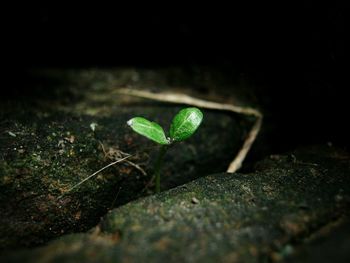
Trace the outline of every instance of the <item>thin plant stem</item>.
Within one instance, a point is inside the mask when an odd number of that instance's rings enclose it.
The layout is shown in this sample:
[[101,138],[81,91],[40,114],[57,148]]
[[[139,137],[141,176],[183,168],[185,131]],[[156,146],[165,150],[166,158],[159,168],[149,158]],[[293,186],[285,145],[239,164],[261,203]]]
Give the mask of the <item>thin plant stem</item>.
[[155,165],[154,170],[156,181],[156,193],[159,193],[160,191],[160,172],[163,162],[165,154],[168,149],[168,145],[162,145],[158,154],[158,156]]

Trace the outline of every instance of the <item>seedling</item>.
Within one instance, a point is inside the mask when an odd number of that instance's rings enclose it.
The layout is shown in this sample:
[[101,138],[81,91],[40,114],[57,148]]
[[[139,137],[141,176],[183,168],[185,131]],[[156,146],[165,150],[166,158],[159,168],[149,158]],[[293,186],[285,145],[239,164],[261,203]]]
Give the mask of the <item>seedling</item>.
[[166,152],[170,146],[178,142],[185,140],[193,135],[200,125],[203,118],[203,114],[198,108],[192,107],[181,109],[177,114],[176,114],[172,121],[170,128],[169,137],[166,136],[163,129],[159,124],[150,121],[142,117],[135,117],[129,120],[127,124],[136,132],[161,145],[161,146],[154,168],[154,176],[156,180],[156,193],[160,192],[160,172],[163,162],[164,157]]

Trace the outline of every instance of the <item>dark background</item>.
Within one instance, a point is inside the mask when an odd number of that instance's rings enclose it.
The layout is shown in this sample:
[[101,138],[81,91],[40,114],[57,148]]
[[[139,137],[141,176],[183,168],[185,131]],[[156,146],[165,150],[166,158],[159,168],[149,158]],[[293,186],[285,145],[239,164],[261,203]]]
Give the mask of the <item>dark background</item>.
[[344,23],[346,9],[334,1],[322,5],[308,1],[298,5],[253,4],[227,6],[199,3],[195,5],[181,4],[177,2],[150,6],[133,2],[127,6],[120,4],[106,5],[85,3],[81,5],[64,4],[24,5],[19,3],[15,6],[2,9],[2,51],[3,81],[2,90],[3,98],[16,98],[30,93],[31,85],[26,73],[30,68],[67,68],[114,67],[131,66],[157,68],[172,66],[187,67],[193,65],[202,65],[224,70],[238,77],[243,76],[256,87],[256,96],[262,98],[261,105],[267,115],[267,121],[274,124],[277,128],[272,136],[277,145],[297,145],[332,142],[337,145],[345,148],[349,147],[347,79],[345,75],[345,41],[346,29]]

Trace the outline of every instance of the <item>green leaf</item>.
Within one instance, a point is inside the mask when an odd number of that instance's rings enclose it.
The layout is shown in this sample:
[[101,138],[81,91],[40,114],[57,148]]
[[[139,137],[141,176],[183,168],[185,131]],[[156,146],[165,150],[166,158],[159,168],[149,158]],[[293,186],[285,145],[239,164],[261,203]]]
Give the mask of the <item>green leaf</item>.
[[203,114],[198,108],[190,107],[191,108],[187,108],[180,110],[180,111],[174,118],[171,125],[170,130],[170,138],[175,141],[182,141],[192,136],[197,129],[201,123],[203,118]]
[[163,128],[158,124],[154,122],[150,122],[150,121],[144,118],[140,117],[135,117],[131,119],[126,123],[134,130],[134,131],[146,137],[151,140],[163,145],[169,144],[169,140],[166,137]]

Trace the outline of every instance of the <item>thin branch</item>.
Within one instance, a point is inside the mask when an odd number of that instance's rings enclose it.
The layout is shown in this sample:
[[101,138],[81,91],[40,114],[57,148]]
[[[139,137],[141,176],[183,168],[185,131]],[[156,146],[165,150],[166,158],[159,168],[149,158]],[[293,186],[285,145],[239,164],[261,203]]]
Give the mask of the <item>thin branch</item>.
[[104,154],[104,158],[105,157],[108,155],[103,144],[99,139],[98,141],[101,147]]
[[260,117],[263,115],[259,111],[253,108],[247,107],[243,107],[235,105],[219,103],[205,100],[192,97],[184,94],[172,93],[155,93],[143,90],[136,90],[125,88],[116,90],[116,92],[121,94],[140,97],[160,101],[172,103],[182,104],[186,104],[204,108],[208,109],[212,109],[229,111],[246,115],[251,115],[256,117]]
[[110,209],[112,209],[113,208],[116,201],[122,188],[123,187],[119,187],[118,191],[114,199],[113,200],[112,205],[111,203]]
[[107,165],[90,175],[81,181],[77,184],[72,187],[60,196],[57,198],[59,199],[63,197],[63,196],[71,191],[82,184],[83,183],[99,173],[111,166],[112,166],[118,163],[123,161],[132,156],[133,155],[130,155],[123,158],[113,162]]
[[[127,160],[126,159],[126,163],[127,163],[133,167],[138,170],[143,174],[141,175],[147,176],[147,174],[143,168],[131,161]],[[102,149],[105,158],[113,159],[111,155],[108,153],[106,151],[103,143],[100,140],[98,141]],[[130,154],[122,151],[118,149],[117,151],[117,155],[118,159],[124,155],[125,156],[130,156]]]
[[256,121],[244,141],[243,145],[237,154],[234,159],[230,164],[227,170],[228,173],[233,173],[239,169],[241,168],[242,164],[253,144],[261,128],[262,122],[262,117],[256,119]]
[[126,160],[126,164],[127,163],[142,173],[143,176],[147,176],[147,174],[144,169],[137,164],[134,163],[128,160]]

